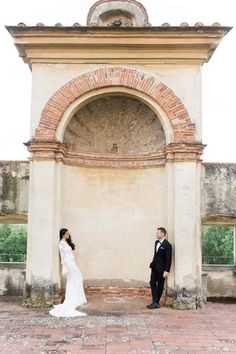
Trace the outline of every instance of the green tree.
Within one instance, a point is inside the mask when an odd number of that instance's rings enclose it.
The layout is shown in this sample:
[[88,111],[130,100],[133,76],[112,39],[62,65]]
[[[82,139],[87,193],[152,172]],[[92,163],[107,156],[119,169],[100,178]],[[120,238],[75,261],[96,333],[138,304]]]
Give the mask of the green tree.
[[5,261],[5,256],[3,256],[4,252],[4,244],[5,240],[9,237],[12,231],[12,229],[11,225],[6,224],[2,224],[1,226],[0,224],[0,261]]
[[4,239],[10,235],[12,231],[12,229],[11,225],[7,224],[1,224],[0,227],[0,240]]
[[229,226],[204,226],[202,233],[202,250],[203,264],[223,264],[227,265],[234,264],[234,232],[233,227]]
[[27,230],[26,226],[22,225],[0,225],[0,261],[5,262],[21,262],[25,261],[26,256],[27,238]]

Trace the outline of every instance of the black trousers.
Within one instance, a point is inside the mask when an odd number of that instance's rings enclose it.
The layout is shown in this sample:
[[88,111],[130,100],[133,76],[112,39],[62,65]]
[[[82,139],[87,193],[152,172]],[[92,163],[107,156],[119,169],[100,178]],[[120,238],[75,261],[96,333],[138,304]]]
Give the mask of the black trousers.
[[165,272],[158,272],[153,269],[152,269],[151,273],[150,286],[151,286],[152,298],[154,303],[158,303],[159,302],[162,295],[165,281],[165,278],[163,278],[163,273]]

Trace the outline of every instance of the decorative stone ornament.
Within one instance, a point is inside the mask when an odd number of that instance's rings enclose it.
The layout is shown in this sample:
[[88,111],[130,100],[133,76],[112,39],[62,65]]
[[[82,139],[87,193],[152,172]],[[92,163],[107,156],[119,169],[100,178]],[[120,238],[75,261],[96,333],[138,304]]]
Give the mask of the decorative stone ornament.
[[132,0],[102,0],[95,3],[91,8],[88,15],[87,20],[87,26],[98,26],[105,27],[109,26],[120,27],[140,27],[149,26],[148,20],[148,16],[146,10],[143,5],[136,1]]

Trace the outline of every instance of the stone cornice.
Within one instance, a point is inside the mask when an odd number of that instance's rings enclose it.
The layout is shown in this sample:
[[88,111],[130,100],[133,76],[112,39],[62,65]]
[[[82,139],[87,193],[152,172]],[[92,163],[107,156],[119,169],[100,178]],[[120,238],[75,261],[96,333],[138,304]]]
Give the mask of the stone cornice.
[[161,149],[155,153],[149,153],[133,155],[116,155],[86,154],[70,151],[64,143],[54,142],[36,142],[32,141],[25,144],[31,153],[30,161],[49,160],[60,161],[67,165],[86,167],[123,168],[148,168],[161,166],[165,166],[166,162],[174,163],[175,162],[189,162],[193,161],[196,162],[201,161],[201,156],[205,146],[201,144],[190,144],[184,143],[176,144],[169,144],[165,149]]
[[56,142],[37,142],[31,141],[27,143],[24,144],[27,146],[28,150],[31,154],[30,160],[49,160],[62,161],[64,157],[64,155],[66,151],[66,145],[62,143]]
[[174,143],[168,145],[165,150],[166,156],[166,162],[172,162],[170,163],[177,162],[191,162],[189,161],[197,162],[197,161],[201,162],[201,156],[205,147],[206,146],[201,144],[181,143]]
[[197,27],[142,27],[128,28],[96,27],[55,27],[37,26],[33,27],[7,26],[7,29],[14,39],[15,44],[21,57],[30,67],[34,62],[49,63],[108,63],[115,64],[128,63],[133,60],[137,63],[157,63],[161,64],[176,63],[191,64],[195,63],[202,64],[208,61],[223,37],[230,31],[230,27],[205,26]]
[[67,165],[71,165],[85,167],[96,167],[119,168],[140,168],[162,166],[165,164],[165,156],[163,150],[157,151],[156,153],[148,154],[126,155],[112,155],[90,154],[84,154],[67,150],[67,146],[65,144],[57,142],[36,142],[32,141],[25,144],[31,154],[30,160],[33,161],[54,160],[58,162],[60,161]]
[[165,166],[165,156],[162,150],[158,151],[158,152],[151,154],[127,155],[122,156],[102,155],[81,154],[69,152],[66,153],[64,159],[64,163],[68,165],[74,165],[84,167],[93,167],[116,168],[148,168],[160,166]]

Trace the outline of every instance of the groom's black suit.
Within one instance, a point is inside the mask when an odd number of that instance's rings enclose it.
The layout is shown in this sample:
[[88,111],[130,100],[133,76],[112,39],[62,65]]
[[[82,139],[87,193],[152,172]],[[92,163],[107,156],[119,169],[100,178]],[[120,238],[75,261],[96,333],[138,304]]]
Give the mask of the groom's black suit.
[[153,303],[159,303],[160,298],[161,298],[164,286],[165,278],[163,278],[163,275],[164,271],[168,272],[170,271],[172,256],[172,247],[170,243],[165,239],[161,242],[161,243],[157,252],[156,253],[156,248],[159,241],[158,240],[155,242],[153,259],[150,265],[151,271],[151,275],[150,284],[152,293]]

